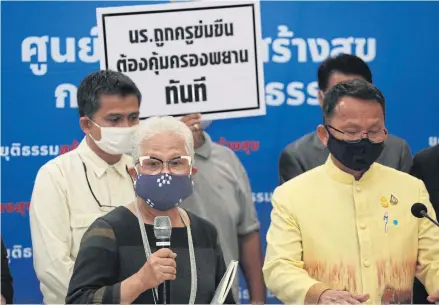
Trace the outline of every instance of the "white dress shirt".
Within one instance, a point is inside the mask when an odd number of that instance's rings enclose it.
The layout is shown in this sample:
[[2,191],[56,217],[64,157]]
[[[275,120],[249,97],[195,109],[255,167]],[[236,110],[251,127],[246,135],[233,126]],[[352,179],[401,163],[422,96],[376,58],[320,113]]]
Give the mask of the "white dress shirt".
[[113,165],[109,165],[90,149],[84,138],[76,149],[47,162],[38,172],[33,190],[30,209],[30,224],[34,258],[34,266],[37,276],[41,283],[41,290],[46,304],[65,304],[65,298],[82,237],[90,225],[98,218],[112,210],[111,205],[115,207],[133,202],[135,198],[133,183],[127,169],[132,166],[132,158],[124,154],[120,161]]

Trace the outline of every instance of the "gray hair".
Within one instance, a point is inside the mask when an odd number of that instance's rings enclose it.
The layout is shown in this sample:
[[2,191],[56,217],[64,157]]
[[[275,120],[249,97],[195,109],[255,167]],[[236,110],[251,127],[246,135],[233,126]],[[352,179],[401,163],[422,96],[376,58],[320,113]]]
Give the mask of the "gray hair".
[[194,145],[194,141],[192,132],[188,126],[180,120],[170,116],[164,116],[160,117],[151,117],[141,122],[138,127],[135,134],[134,139],[134,146],[132,152],[133,162],[135,163],[140,156],[141,151],[140,151],[142,142],[156,135],[168,132],[176,134],[182,136],[185,142],[186,153],[193,159],[195,154]]

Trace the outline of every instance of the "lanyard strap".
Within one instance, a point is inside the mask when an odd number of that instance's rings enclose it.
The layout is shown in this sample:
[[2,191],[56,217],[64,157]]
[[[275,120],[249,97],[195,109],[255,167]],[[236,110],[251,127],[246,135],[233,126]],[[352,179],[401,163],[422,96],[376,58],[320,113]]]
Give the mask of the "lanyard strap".
[[[193,242],[190,225],[188,225],[184,219],[182,209],[179,208],[179,213],[183,223],[186,227],[188,238],[189,257],[190,261],[191,275],[191,288],[189,300],[189,304],[193,304],[195,303],[197,288],[197,274],[195,257],[195,253],[193,245]],[[147,261],[151,255],[151,250],[150,246],[146,232],[144,221],[139,208],[137,200],[136,199],[134,203],[141,232],[143,244]],[[158,290],[155,286],[152,291],[153,296],[155,305],[157,304],[158,296]]]

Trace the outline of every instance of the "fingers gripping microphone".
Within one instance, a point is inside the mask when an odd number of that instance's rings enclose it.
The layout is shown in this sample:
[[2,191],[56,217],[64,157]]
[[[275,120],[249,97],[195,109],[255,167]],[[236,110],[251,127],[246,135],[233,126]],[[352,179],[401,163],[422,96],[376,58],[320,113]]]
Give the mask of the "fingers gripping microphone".
[[420,203],[416,203],[412,205],[411,211],[412,215],[418,218],[424,218],[424,217],[428,219],[437,226],[439,227],[439,223],[435,220],[430,217],[427,213],[427,208],[424,204]]
[[[167,216],[157,216],[154,220],[154,233],[156,240],[156,246],[157,250],[164,248],[170,248],[170,241],[172,230],[171,219]],[[161,296],[161,302],[158,304],[169,304],[170,298],[170,285],[169,281],[164,281],[158,288],[159,296]]]

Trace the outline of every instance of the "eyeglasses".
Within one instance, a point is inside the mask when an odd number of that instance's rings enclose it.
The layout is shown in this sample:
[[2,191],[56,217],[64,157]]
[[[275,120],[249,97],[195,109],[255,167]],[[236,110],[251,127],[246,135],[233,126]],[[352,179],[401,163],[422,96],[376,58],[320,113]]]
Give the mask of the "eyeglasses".
[[329,133],[329,128],[343,135],[343,140],[350,143],[357,143],[361,141],[361,140],[365,138],[364,135],[366,135],[366,137],[371,143],[375,143],[376,144],[384,142],[386,139],[388,134],[386,130],[374,131],[363,132],[363,131],[354,132],[342,131],[329,125],[326,125],[325,127]]
[[[93,197],[99,206],[101,210],[105,212],[113,209],[117,207],[116,206],[104,205],[102,205],[95,195],[92,189],[89,181],[87,172],[87,168],[84,162],[81,159],[83,166],[87,183],[90,191]],[[131,177],[127,166],[126,167],[126,171],[130,177]]]
[[135,163],[140,165],[140,170],[142,174],[150,175],[154,175],[162,173],[166,166],[168,170],[171,174],[180,175],[186,175],[191,173],[192,161],[191,157],[187,156],[179,156],[166,161],[164,161],[158,158],[150,156],[143,156],[138,159],[139,160]]

